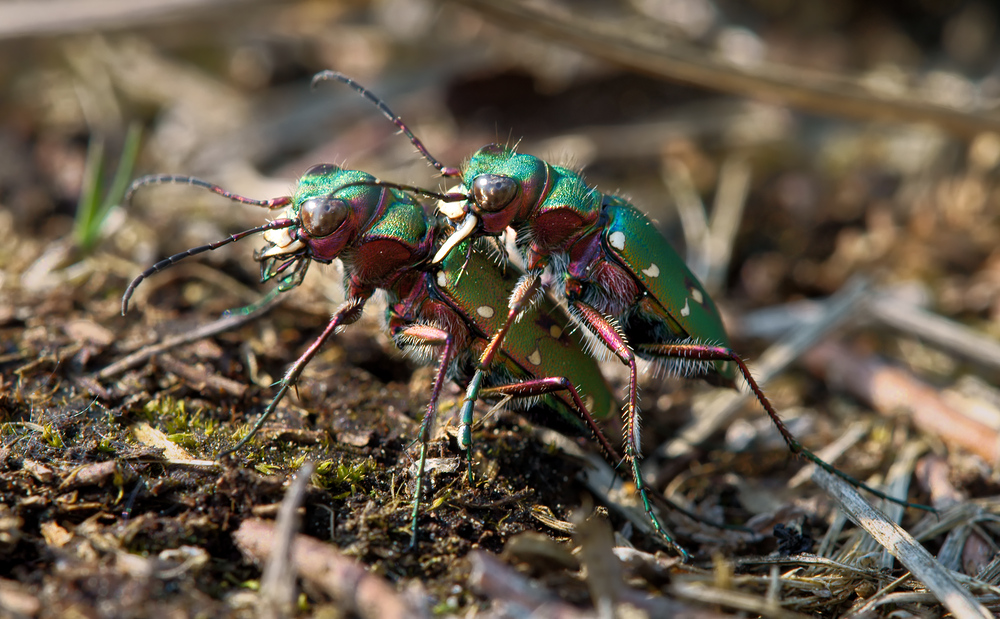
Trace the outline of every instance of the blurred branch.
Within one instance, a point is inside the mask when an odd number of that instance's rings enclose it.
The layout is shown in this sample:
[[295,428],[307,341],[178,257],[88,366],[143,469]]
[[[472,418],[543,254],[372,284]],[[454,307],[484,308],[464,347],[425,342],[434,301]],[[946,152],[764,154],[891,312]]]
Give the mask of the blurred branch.
[[185,18],[193,14],[235,5],[243,5],[261,2],[259,0],[39,0],[30,2],[10,1],[0,2],[0,39],[53,35],[124,28],[148,25],[152,22],[160,22]]
[[809,112],[857,119],[932,123],[955,134],[970,136],[983,131],[1000,131],[1000,115],[976,110],[963,111],[927,102],[920,92],[901,84],[892,84],[892,90],[875,91],[857,77],[832,74],[764,62],[737,65],[697,47],[670,40],[665,32],[653,34],[640,32],[635,24],[600,21],[577,12],[561,12],[545,11],[521,1],[458,0],[463,4],[495,20],[509,29],[520,32],[529,32],[543,39],[575,47],[588,54],[630,69],[666,79],[680,81],[713,90],[786,104]]
[[996,462],[1000,456],[998,448],[998,433],[988,426],[962,414],[943,401],[935,389],[903,370],[891,366],[874,356],[855,352],[840,344],[828,342],[815,347],[804,355],[803,362],[812,373],[848,391],[868,404],[881,415],[894,416],[905,410],[916,426],[929,435],[938,437],[949,445],[957,445],[978,455],[991,464]]
[[[897,287],[887,286],[875,290],[865,299],[864,316],[932,345],[945,352],[961,356],[966,359],[992,369],[1000,369],[1000,343],[983,331],[971,328],[956,321],[924,309]],[[736,326],[729,331],[741,338],[752,338],[775,339],[792,330],[821,319],[822,301],[807,300],[759,309],[739,316]]]
[[99,371],[96,375],[97,379],[105,380],[143,363],[155,356],[182,345],[219,334],[238,327],[262,316],[282,302],[286,297],[282,295],[266,296],[266,301],[261,305],[254,304],[251,311],[230,313],[212,322],[185,333],[166,338],[160,342],[143,348],[126,356]]
[[916,306],[895,295],[889,294],[870,297],[867,308],[876,319],[887,325],[931,343],[943,350],[954,353],[991,368],[1000,368],[1000,344],[984,332],[973,329],[954,321]]
[[[423,609],[413,607],[408,599],[396,592],[393,586],[381,577],[358,564],[355,559],[341,554],[335,547],[303,534],[296,534],[291,543],[291,563],[300,578],[309,582],[362,617],[393,618],[415,618],[427,616]],[[259,563],[269,560],[270,556],[277,551],[276,526],[269,522],[257,519],[246,519],[233,534],[233,540],[244,556]]]

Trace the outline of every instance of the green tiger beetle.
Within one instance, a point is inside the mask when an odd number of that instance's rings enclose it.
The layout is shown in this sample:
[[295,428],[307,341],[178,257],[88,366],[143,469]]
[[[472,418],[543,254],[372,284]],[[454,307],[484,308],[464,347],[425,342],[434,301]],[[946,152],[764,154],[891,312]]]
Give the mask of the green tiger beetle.
[[[519,316],[550,289],[567,304],[571,315],[629,368],[630,378],[623,415],[624,453],[650,522],[666,538],[649,501],[638,464],[641,456],[636,357],[650,361],[660,371],[686,377],[700,377],[718,385],[736,388],[737,371],[776,426],[790,451],[880,498],[905,506],[931,508],[896,499],[845,474],[803,447],[785,425],[739,355],[732,350],[717,307],[700,282],[648,218],[625,199],[603,193],[586,183],[580,173],[494,143],[477,150],[459,169],[442,165],[381,99],[349,77],[329,70],[313,76],[313,84],[331,79],[346,84],[370,101],[407,136],[421,154],[444,177],[457,178],[462,185],[445,193],[438,210],[457,225],[457,231],[441,245],[431,262],[445,261],[468,238],[497,238],[510,227],[517,234],[515,243],[526,268],[509,299],[507,317],[479,359],[479,369],[469,385],[463,406],[459,445],[465,446],[480,382]],[[549,269],[552,281],[545,285],[541,276]]]
[[[467,248],[473,241],[465,241],[454,255],[431,265],[430,259],[440,231],[411,193],[437,194],[377,180],[366,173],[324,164],[312,167],[299,179],[294,195],[259,201],[227,192],[216,185],[187,176],[151,175],[133,181],[128,197],[142,186],[167,183],[195,185],[240,203],[285,211],[274,221],[160,261],[132,280],[122,299],[123,315],[134,290],[144,279],[186,258],[262,232],[267,246],[255,254],[263,281],[276,280],[279,293],[300,285],[311,262],[329,263],[338,258],[343,262],[347,298],[318,337],[288,369],[270,403],[245,437],[219,457],[242,448],[263,424],[326,341],[341,326],[358,321],[366,302],[378,288],[387,292],[386,323],[396,344],[429,364],[437,349],[441,351],[429,403],[419,430],[420,454],[413,501],[411,546],[417,545],[417,522],[430,435],[443,382],[448,377],[465,386],[478,370],[479,360],[494,332],[504,324],[506,302],[520,273],[499,269],[491,257]],[[526,311],[523,320],[514,325],[481,384],[477,383],[478,396],[490,400],[503,398],[533,409],[532,419],[567,434],[594,437],[610,463],[621,460],[593,418],[609,416],[615,401],[594,359],[588,355],[567,314],[549,299]]]

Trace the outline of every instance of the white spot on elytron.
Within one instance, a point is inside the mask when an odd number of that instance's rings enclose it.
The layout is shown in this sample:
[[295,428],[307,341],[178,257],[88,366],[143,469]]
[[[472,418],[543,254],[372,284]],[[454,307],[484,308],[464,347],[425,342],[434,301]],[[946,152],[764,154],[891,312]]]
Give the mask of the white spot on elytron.
[[443,288],[448,286],[448,280],[446,274],[442,271],[437,272],[437,285]]
[[691,310],[689,306],[689,300],[685,298],[685,302],[684,306],[681,310],[681,315],[685,317],[689,316],[691,312]]
[[614,231],[609,237],[609,241],[612,247],[618,250],[624,250],[625,244],[625,236],[623,232],[619,231]]
[[655,263],[651,263],[648,269],[643,270],[642,272],[649,277],[654,278],[658,277],[660,272],[658,267]]
[[532,364],[537,366],[541,365],[542,360],[540,352],[537,348],[528,356],[527,360]]
[[550,328],[550,334],[553,339],[559,339],[563,332],[562,328],[557,325],[552,325]]
[[702,293],[699,289],[695,288],[691,288],[690,292],[692,297],[697,303],[702,304],[704,299]]
[[491,318],[495,313],[493,308],[485,305],[477,308],[476,310],[477,314],[484,318]]

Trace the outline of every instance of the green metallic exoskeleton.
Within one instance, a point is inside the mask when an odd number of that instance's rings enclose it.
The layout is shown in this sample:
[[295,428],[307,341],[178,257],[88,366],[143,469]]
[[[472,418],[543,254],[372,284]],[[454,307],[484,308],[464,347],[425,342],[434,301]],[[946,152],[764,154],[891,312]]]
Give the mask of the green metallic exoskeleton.
[[[605,199],[605,211],[607,218],[601,239],[605,251],[619,261],[646,292],[636,303],[637,314],[657,317],[669,333],[658,337],[641,334],[632,335],[629,323],[623,326],[630,341],[642,343],[689,339],[728,348],[729,339],[714,301],[677,253],[663,238],[652,222],[643,213],[620,198],[611,196]],[[736,378],[736,369],[732,361],[715,361],[715,371],[728,383]],[[675,373],[686,375],[681,369]]]
[[[347,298],[320,335],[287,370],[274,397],[248,434],[224,454],[238,450],[255,434],[324,343],[339,327],[355,322],[375,290],[384,290],[388,297],[387,324],[397,344],[405,350],[424,352],[425,360],[441,359],[418,439],[421,447],[412,515],[414,544],[430,433],[443,381],[449,377],[464,385],[477,376],[476,393],[487,399],[505,398],[530,411],[528,417],[568,434],[595,438],[608,459],[616,461],[618,456],[593,418],[607,416],[614,406],[613,398],[593,358],[587,355],[565,312],[548,300],[525,312],[525,319],[514,327],[486,373],[479,372],[479,358],[496,329],[503,324],[504,307],[520,274],[500,269],[490,258],[476,250],[433,266],[429,259],[440,231],[408,192],[416,189],[384,183],[363,172],[322,164],[312,167],[301,177],[293,195],[262,201],[235,196],[214,185],[188,177],[156,176],[136,180],[130,191],[147,184],[184,183],[202,187],[236,201],[284,211],[274,221],[215,243],[190,250],[162,261],[135,279],[123,298],[123,312],[134,287],[145,278],[187,257],[262,232],[267,245],[254,256],[260,262],[262,281],[276,280],[281,293],[301,284],[312,261],[327,263],[339,258],[343,263]],[[459,443],[469,449],[471,416],[463,420]]]

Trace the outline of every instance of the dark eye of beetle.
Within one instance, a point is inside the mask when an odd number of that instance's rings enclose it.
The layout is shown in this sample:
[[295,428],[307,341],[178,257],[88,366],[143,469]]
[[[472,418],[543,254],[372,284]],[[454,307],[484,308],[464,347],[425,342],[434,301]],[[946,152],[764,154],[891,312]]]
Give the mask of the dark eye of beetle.
[[324,163],[322,164],[318,164],[311,167],[302,175],[305,176],[321,176],[328,175],[332,173],[340,171],[339,167],[333,164]]
[[314,238],[324,237],[334,232],[346,219],[349,207],[344,201],[328,196],[309,198],[300,205],[300,217],[302,225],[308,234]]
[[497,212],[509,204],[514,198],[518,191],[518,183],[513,179],[504,175],[484,174],[475,178],[473,182],[473,194],[475,201],[480,208],[487,212]]

